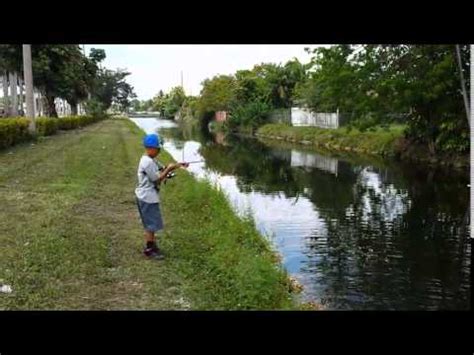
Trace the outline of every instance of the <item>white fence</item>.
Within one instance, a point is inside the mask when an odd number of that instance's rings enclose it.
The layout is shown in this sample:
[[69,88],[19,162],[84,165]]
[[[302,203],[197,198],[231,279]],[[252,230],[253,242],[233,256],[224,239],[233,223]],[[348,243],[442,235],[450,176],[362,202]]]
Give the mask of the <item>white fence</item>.
[[291,109],[291,124],[294,126],[311,126],[325,128],[339,128],[339,112],[334,113],[330,113],[312,112],[306,109],[295,107]]

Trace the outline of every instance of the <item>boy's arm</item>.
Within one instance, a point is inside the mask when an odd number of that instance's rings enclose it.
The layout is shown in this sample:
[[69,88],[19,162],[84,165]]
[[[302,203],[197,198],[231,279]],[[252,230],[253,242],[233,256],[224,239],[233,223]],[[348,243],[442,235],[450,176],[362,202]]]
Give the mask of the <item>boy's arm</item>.
[[168,174],[172,171],[178,168],[182,167],[186,167],[189,165],[186,163],[169,163],[164,169],[159,172],[158,173],[158,179],[160,183],[165,180]]

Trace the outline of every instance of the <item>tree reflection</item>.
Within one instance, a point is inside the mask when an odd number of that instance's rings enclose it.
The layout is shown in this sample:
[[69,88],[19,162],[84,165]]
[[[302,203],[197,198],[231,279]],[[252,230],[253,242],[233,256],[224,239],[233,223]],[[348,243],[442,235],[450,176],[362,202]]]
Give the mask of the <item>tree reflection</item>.
[[[312,284],[324,289],[324,295],[332,305],[339,308],[362,309],[465,309],[469,307],[470,292],[469,279],[470,258],[466,214],[468,196],[462,183],[451,183],[439,176],[433,184],[433,173],[416,171],[418,178],[402,189],[394,183],[393,177],[376,170],[378,182],[364,177],[366,169],[360,175],[354,187],[353,201],[349,208],[340,211],[339,218],[328,220],[326,244],[322,249],[316,230],[313,237],[307,240],[308,263],[303,271],[309,273]],[[415,172],[417,168],[411,167],[410,172]],[[453,202],[452,195],[457,197]]]
[[333,308],[362,309],[469,309],[470,281],[469,205],[468,174],[441,171],[410,164],[387,162],[368,163],[363,161],[324,156],[287,147],[269,146],[255,139],[246,139],[234,136],[220,137],[217,143],[210,137],[202,134],[191,138],[202,143],[200,152],[211,170],[236,177],[239,190],[245,193],[255,191],[265,194],[281,193],[287,198],[306,197],[324,221],[327,228],[316,230],[308,237],[303,250],[306,260],[300,271],[310,293],[327,300]]

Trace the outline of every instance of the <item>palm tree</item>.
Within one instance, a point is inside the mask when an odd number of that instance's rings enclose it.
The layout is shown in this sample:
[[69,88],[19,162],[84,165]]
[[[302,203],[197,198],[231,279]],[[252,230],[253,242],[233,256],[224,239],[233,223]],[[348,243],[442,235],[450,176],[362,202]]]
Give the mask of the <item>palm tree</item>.
[[20,111],[19,113],[22,117],[24,114],[24,103],[23,86],[23,80],[21,76],[18,78],[19,90],[19,103]]
[[9,105],[8,86],[8,78],[7,73],[5,70],[2,76],[3,94],[3,98],[4,110],[5,116],[9,116]]
[[10,72],[9,75],[10,86],[11,100],[11,105],[10,112],[11,116],[18,116],[18,106],[17,85],[17,74],[14,72]]
[[22,47],[23,70],[24,74],[26,94],[26,114],[30,119],[30,124],[29,129],[34,135],[36,132],[35,116],[34,99],[34,88],[32,68],[31,45],[25,45],[25,43]]

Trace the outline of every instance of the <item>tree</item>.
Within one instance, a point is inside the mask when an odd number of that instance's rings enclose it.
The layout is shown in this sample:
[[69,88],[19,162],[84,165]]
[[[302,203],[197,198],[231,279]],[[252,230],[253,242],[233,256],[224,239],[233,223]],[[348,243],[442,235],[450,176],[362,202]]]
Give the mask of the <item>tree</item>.
[[74,67],[73,62],[77,65],[81,52],[79,45],[32,45],[32,52],[34,83],[44,94],[47,106],[46,110],[48,115],[52,117],[57,117],[55,102],[56,97],[61,97],[68,96],[67,92],[70,88],[71,82],[74,81],[76,75],[74,71]]
[[134,100],[131,100],[130,105],[133,110],[137,112],[140,111],[141,111],[141,104],[140,100],[136,99],[132,99]]
[[152,107],[154,111],[158,111],[163,118],[164,116],[164,107],[166,98],[162,90],[160,90],[158,94],[152,99],[153,101]]
[[186,96],[182,87],[178,86],[179,87],[174,87],[170,92],[164,105],[164,113],[165,117],[172,117],[180,110],[182,105],[184,102]]
[[470,89],[469,82],[464,80],[460,86],[460,77],[469,77],[469,45],[460,46],[458,57],[454,45],[369,45],[357,46],[340,45],[327,48],[317,49],[311,63],[311,72],[307,81],[297,89],[299,96],[305,104],[314,110],[325,110],[334,111],[338,108],[343,112],[352,113],[359,123],[368,126],[390,121],[392,116],[406,112],[405,122],[408,126],[406,133],[410,141],[428,145],[431,154],[435,154],[436,150],[465,152],[469,146],[469,134],[463,102],[463,84],[466,87],[464,91],[466,97]]
[[470,124],[470,111],[468,99],[468,96],[466,88],[466,82],[464,78],[464,71],[462,61],[462,57],[461,52],[460,45],[456,45],[456,53],[458,68],[458,70],[460,78],[460,84],[463,97],[468,124]]
[[34,88],[32,68],[31,48],[31,44],[23,44],[22,47],[22,52],[25,84],[25,88],[26,116],[30,119],[29,130],[33,135],[36,134],[35,110],[34,107]]
[[288,108],[292,106],[294,97],[294,91],[297,84],[304,81],[306,74],[306,67],[296,59],[293,60],[289,61],[284,65],[285,66],[272,64],[262,64],[254,67],[253,72],[262,80],[262,84],[260,84],[261,91],[266,92],[262,96],[264,101],[268,101],[273,108]]
[[271,89],[268,83],[265,79],[265,70],[268,70],[268,66],[273,66],[273,64],[263,64],[259,66],[255,66],[253,70],[240,70],[235,73],[235,99],[233,103],[236,106],[244,104],[248,102],[257,101],[268,102],[270,101]]
[[314,50],[315,55],[312,59],[309,69],[314,69],[305,84],[299,86],[298,94],[301,99],[312,109],[316,111],[323,111],[334,112],[338,109],[344,112],[352,112],[360,95],[357,89],[358,83],[358,79],[356,67],[350,60],[353,50],[350,45],[339,45],[328,48],[318,48]]
[[198,114],[200,119],[204,119],[205,124],[209,121],[211,116],[217,111],[226,111],[230,110],[236,99],[236,81],[233,76],[223,75],[213,77],[212,79],[206,79],[202,84],[203,87],[200,94],[200,98],[198,106]]
[[[17,81],[17,73],[22,73],[22,54],[20,45],[8,45],[2,44],[0,47],[0,73],[3,78],[4,107],[6,115],[17,115],[18,112],[16,87]],[[11,97],[8,96],[8,82],[10,85]]]
[[75,51],[71,56],[65,68],[64,79],[63,84],[59,91],[59,96],[67,100],[71,107],[71,110],[73,115],[77,114],[77,106],[79,102],[86,100],[94,85],[94,81],[98,71],[97,60],[97,52],[91,53],[94,55],[88,58],[83,56],[82,52]]
[[89,57],[92,61],[93,62],[98,65],[101,62],[106,58],[106,54],[104,50],[102,49],[91,48],[90,52]]
[[196,117],[198,108],[199,100],[199,98],[195,96],[186,96],[181,108],[182,113],[182,117],[189,117],[191,118]]
[[101,105],[102,112],[110,108],[115,103],[120,111],[127,111],[131,104],[130,100],[136,97],[132,87],[125,79],[130,73],[123,69],[117,69],[116,71],[105,69],[101,69],[98,73],[92,94],[92,99]]
[[[392,81],[400,100],[411,113],[408,123],[407,137],[414,141],[427,144],[433,155],[437,150],[448,151],[466,151],[469,147],[469,127],[465,117],[465,111],[463,103],[462,90],[459,84],[458,67],[456,60],[456,50],[454,45],[411,45],[398,48],[391,46],[386,46],[383,50],[389,60],[387,67],[397,80]],[[469,78],[469,46],[465,45],[461,52],[461,66]]]

